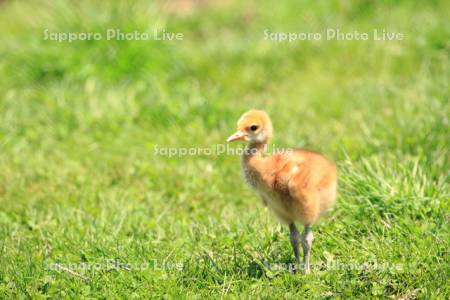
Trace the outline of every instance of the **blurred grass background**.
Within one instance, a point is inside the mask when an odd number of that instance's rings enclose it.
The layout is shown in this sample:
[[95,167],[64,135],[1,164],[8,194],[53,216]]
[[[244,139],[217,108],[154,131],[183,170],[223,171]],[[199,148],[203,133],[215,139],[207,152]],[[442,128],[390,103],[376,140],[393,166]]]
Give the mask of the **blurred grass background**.
[[[182,296],[191,297],[333,298],[388,297],[402,299],[427,298],[448,298],[449,256],[449,81],[450,28],[448,20],[449,1],[247,1],[154,1],[0,1],[0,294],[1,298],[93,297],[97,298]],[[314,270],[311,276],[267,269],[263,264],[293,261],[287,232],[259,203],[258,198],[242,183],[239,156],[206,155],[171,158],[153,154],[155,146],[213,148],[234,132],[236,119],[249,108],[267,109],[274,123],[276,146],[303,147],[318,150],[339,162],[340,194],[337,207],[328,219],[316,226],[313,262],[386,262],[404,266],[400,269],[351,270]],[[322,32],[327,28],[364,32],[383,29],[404,33],[404,41],[302,41],[281,43],[264,39],[264,32]],[[104,32],[108,28],[152,33],[155,29],[184,33],[183,41],[78,41],[70,43],[44,40],[44,32]],[[96,263],[114,259],[123,263],[182,262],[184,270],[84,270],[86,281],[63,271],[49,270],[48,263]]]

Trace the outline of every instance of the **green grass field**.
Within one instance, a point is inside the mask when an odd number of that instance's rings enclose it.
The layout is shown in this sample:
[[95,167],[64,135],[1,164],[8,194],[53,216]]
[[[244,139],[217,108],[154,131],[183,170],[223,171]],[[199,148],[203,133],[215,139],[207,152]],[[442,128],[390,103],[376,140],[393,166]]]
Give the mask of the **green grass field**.
[[[0,299],[28,298],[223,298],[337,298],[446,299],[450,298],[449,220],[450,25],[448,19],[449,1],[229,1],[184,5],[192,1],[159,2],[129,1],[6,1],[0,4]],[[240,169],[240,156],[213,152],[234,130],[239,115],[251,108],[264,109],[271,115],[275,130],[274,144],[278,147],[302,147],[322,152],[337,162],[339,173],[339,197],[335,209],[313,229],[312,274],[293,273],[282,266],[293,261],[288,228],[279,224],[244,183]],[[330,40],[281,42],[265,39],[264,32],[324,32],[327,28],[371,33],[375,29],[404,33],[404,40],[382,41],[342,41]],[[65,42],[44,39],[44,32],[104,32],[107,28],[153,33],[155,29],[184,34],[181,41],[96,40]],[[160,148],[190,148],[213,150],[209,153],[169,157],[155,151]],[[230,150],[244,145],[231,144]]]

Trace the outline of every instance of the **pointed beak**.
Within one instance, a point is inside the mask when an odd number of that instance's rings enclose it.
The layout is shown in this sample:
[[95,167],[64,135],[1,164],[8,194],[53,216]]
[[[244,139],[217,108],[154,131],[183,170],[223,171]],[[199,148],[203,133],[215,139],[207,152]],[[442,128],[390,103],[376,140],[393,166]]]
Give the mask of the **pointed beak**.
[[248,140],[248,137],[246,133],[241,131],[238,131],[232,135],[229,138],[228,136],[227,142],[231,142],[239,140]]

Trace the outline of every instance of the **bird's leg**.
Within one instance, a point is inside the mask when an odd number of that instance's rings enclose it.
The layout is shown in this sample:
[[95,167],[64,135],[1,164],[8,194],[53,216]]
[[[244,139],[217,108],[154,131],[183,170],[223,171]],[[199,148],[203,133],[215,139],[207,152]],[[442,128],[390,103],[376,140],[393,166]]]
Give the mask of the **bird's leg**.
[[313,234],[310,225],[305,225],[304,227],[304,231],[302,235],[302,246],[304,254],[304,261],[305,273],[310,273],[310,253],[312,246],[313,238]]
[[290,223],[289,225],[290,233],[290,239],[291,243],[294,253],[296,261],[297,266],[298,265],[300,261],[299,256],[299,252],[298,247],[300,239],[300,235],[298,230],[295,224],[294,223]]

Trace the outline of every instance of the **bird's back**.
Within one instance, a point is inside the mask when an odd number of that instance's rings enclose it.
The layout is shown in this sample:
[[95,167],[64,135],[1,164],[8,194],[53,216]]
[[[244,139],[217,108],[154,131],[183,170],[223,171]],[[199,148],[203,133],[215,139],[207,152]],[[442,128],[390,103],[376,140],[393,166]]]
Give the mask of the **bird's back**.
[[318,153],[311,151],[301,149],[297,149],[289,152],[276,154],[265,158],[261,164],[256,175],[253,174],[254,187],[258,190],[263,198],[281,219],[286,222],[299,221],[306,224],[315,222],[321,213],[329,209],[335,201],[336,196],[337,182],[336,168],[334,163]]

